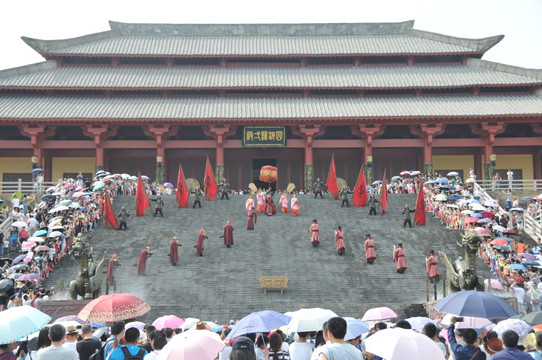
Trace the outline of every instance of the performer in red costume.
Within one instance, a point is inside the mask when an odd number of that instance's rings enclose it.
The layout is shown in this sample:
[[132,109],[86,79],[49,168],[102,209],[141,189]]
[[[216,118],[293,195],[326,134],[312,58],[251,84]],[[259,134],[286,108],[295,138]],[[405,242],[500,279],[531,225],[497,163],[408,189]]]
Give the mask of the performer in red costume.
[[109,290],[110,286],[113,286],[115,293],[116,291],[116,282],[114,276],[114,271],[116,267],[121,266],[120,262],[118,262],[117,258],[115,253],[114,253],[111,258],[108,265],[106,279],[106,294],[109,294]]
[[320,243],[319,236],[319,225],[316,219],[314,219],[310,227],[311,238],[311,242],[313,246],[314,247],[318,247]]
[[175,266],[179,259],[178,252],[178,247],[182,246],[178,240],[177,236],[174,236],[173,240],[170,243],[170,251],[169,255],[172,266]]
[[404,272],[407,268],[407,266],[405,256],[405,252],[402,243],[399,243],[396,249],[394,250],[393,255],[393,262],[396,262],[397,264],[396,268],[398,273],[404,273]]
[[370,234],[366,234],[366,239],[364,244],[365,252],[367,263],[372,264],[376,258],[375,245],[374,241],[371,237]]
[[204,248],[203,247],[203,243],[204,239],[208,239],[208,238],[204,229],[202,228],[199,233],[198,236],[196,246],[196,255],[199,256],[203,256],[203,252]]
[[335,232],[335,240],[338,254],[341,256],[344,255],[345,251],[344,235],[342,229],[343,228],[339,225],[337,228],[337,230]]
[[223,241],[225,246],[229,248],[233,245],[234,245],[233,235],[233,231],[234,229],[230,219],[224,226]]
[[256,212],[253,207],[249,212],[248,210],[247,219],[247,230],[254,230],[254,225],[257,221],[257,212]]
[[148,258],[153,255],[153,253],[150,249],[150,246],[148,246],[143,250],[141,251],[139,257],[137,265],[137,274],[140,275],[145,275],[146,271],[146,263]]
[[426,260],[426,269],[427,275],[428,275],[431,282],[440,280],[440,276],[438,266],[438,260],[433,249],[429,251],[429,256]]

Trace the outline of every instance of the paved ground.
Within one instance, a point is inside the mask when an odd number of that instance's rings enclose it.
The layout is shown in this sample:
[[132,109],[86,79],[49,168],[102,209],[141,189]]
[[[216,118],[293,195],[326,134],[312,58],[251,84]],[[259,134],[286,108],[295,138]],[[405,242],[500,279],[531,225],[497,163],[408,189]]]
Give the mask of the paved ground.
[[[172,313],[184,317],[195,317],[222,322],[241,317],[251,312],[268,309],[284,312],[306,307],[320,307],[329,308],[344,316],[360,317],[369,308],[387,304],[402,316],[421,310],[406,309],[407,305],[424,303],[426,298],[425,258],[430,249],[445,251],[451,259],[461,254],[456,242],[460,237],[459,232],[445,229],[434,218],[428,218],[427,226],[402,229],[401,210],[407,202],[414,209],[415,195],[393,195],[389,197],[388,214],[369,217],[367,208],[341,208],[338,200],[313,198],[307,195],[300,195],[302,209],[299,217],[280,214],[270,217],[260,215],[254,231],[246,231],[245,196],[234,195],[227,201],[203,202],[203,209],[177,209],[173,198],[166,199],[165,216],[154,218],[149,213],[143,217],[134,217],[134,197],[118,197],[114,205],[117,212],[122,205],[131,211],[127,232],[100,228],[93,232],[92,246],[97,255],[106,250],[109,257],[115,251],[122,265],[115,273],[119,286],[118,292],[130,292],[144,299],[153,309],[143,320],[152,320],[160,315]],[[290,282],[284,296],[275,290],[264,295],[257,281],[260,275],[288,275]],[[65,257],[47,281],[47,285],[59,286],[62,279],[66,284],[76,275],[76,263],[69,257]],[[399,242],[404,242],[408,267],[406,274],[397,274],[392,259],[393,246]],[[364,258],[363,243],[366,233],[373,235],[377,245],[377,259],[374,265],[368,265]],[[147,262],[147,276],[136,276],[136,263],[139,252],[148,244],[155,253]],[[180,262],[175,268],[168,263],[169,241],[177,234],[183,246],[180,250]],[[235,245],[227,249],[218,237],[222,234],[222,227],[229,218],[233,222]],[[347,251],[343,257],[337,255],[333,238],[335,228],[339,224],[343,226]],[[322,245],[314,249],[310,244],[309,227],[313,218],[319,219]],[[208,235],[203,257],[196,256],[194,246],[199,229],[204,227]],[[478,268],[487,273],[487,267],[480,261]],[[445,267],[440,263],[441,275],[445,274]]]

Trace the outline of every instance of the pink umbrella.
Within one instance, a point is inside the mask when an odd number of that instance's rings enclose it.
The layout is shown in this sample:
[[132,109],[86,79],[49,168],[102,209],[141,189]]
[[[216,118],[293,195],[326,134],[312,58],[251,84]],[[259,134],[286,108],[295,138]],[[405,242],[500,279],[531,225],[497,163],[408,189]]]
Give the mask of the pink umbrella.
[[34,250],[37,252],[44,251],[48,251],[52,249],[45,245],[41,245],[37,247]]
[[71,196],[75,198],[76,198],[86,195],[85,192],[84,192],[78,191],[80,192],[76,192]]
[[32,261],[34,254],[32,251],[30,251],[23,260],[23,263],[26,264],[27,264]]
[[220,351],[222,351],[225,346],[224,344],[218,335],[210,331],[202,330],[191,330],[174,336],[159,353],[156,359],[159,360],[190,360],[194,359],[203,360],[211,360],[215,359]]
[[165,328],[169,328],[173,329],[180,328],[180,327],[185,321],[182,319],[174,315],[165,315],[155,320],[152,324],[152,325],[156,327],[157,330],[161,330]]
[[362,318],[362,321],[376,321],[392,319],[398,317],[398,315],[391,309],[387,307],[377,307],[379,308],[374,308],[370,309],[366,312]]
[[[504,289],[501,283],[496,279],[491,279],[491,287],[494,289],[500,290],[504,290]],[[484,283],[488,288],[488,279],[486,279],[485,278]]]
[[75,184],[71,183],[68,183],[62,186],[64,187],[62,188],[66,189],[70,189],[75,187]]
[[35,244],[37,243],[30,241],[26,241],[22,243],[21,248],[24,249],[28,250],[37,245]]
[[488,229],[483,228],[481,229],[477,229],[476,232],[477,234],[482,235],[487,234],[491,234],[491,231]]
[[517,233],[514,229],[508,228],[510,229],[507,229],[502,233],[507,234],[517,234]]
[[465,222],[468,223],[477,223],[479,219],[480,218],[474,217],[470,217],[466,219]]
[[[487,329],[491,328],[495,326],[495,324],[489,320],[485,318],[476,317],[464,316],[462,322],[456,322],[456,328],[464,328],[483,329]],[[446,325],[450,325],[450,320],[455,315],[447,314],[442,320],[441,324]]]

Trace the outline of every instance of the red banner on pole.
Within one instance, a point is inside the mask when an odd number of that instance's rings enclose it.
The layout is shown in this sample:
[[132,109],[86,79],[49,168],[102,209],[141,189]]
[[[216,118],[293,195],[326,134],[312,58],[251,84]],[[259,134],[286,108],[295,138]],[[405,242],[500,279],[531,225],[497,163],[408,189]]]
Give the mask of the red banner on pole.
[[184,208],[188,206],[189,200],[189,193],[186,184],[186,180],[185,178],[183,169],[181,164],[179,164],[178,176],[176,189],[176,200],[178,207]]
[[385,214],[387,210],[388,201],[387,184],[386,173],[386,169],[384,169],[384,172],[381,186],[380,195],[380,199],[381,215]]
[[355,206],[365,206],[367,202],[368,197],[367,196],[367,188],[365,176],[363,166],[362,166],[359,173],[353,193],[353,202]]
[[334,154],[333,153],[332,157],[328,174],[327,182],[326,184],[328,191],[330,191],[334,198],[337,199],[338,197],[338,188],[334,158]]
[[104,227],[108,228],[106,227],[118,228],[117,220],[107,191],[105,192],[104,211]]
[[416,206],[415,210],[414,217],[415,224],[422,226],[426,224],[425,199],[424,201],[425,196],[424,191],[424,187],[421,183],[419,192],[417,197]]
[[136,216],[143,216],[145,212],[149,207],[150,209],[150,204],[149,200],[147,196],[146,190],[144,185],[140,174],[138,174],[138,180],[136,192],[136,201],[135,206]]
[[216,182],[209,158],[208,155],[206,161],[206,166],[204,178],[204,191],[207,200],[214,200],[216,196],[218,191],[218,187],[216,183]]

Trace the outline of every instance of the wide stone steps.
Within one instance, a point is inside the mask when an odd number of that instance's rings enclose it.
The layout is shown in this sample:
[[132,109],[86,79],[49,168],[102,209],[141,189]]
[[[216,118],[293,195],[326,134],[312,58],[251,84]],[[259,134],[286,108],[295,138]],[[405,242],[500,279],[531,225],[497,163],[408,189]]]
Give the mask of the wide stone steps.
[[[203,201],[203,209],[177,209],[173,197],[165,197],[164,217],[153,217],[150,211],[143,217],[134,216],[134,197],[120,196],[115,199],[114,208],[118,212],[123,205],[131,214],[126,232],[98,227],[93,233],[92,244],[96,257],[106,251],[109,258],[115,252],[122,266],[116,270],[118,292],[129,292],[144,299],[154,309],[143,319],[150,321],[161,315],[168,314],[225,322],[232,318],[240,318],[251,312],[268,309],[284,312],[306,307],[326,307],[344,316],[360,317],[368,309],[378,304],[392,304],[395,311],[402,316],[418,311],[403,311],[408,305],[424,303],[426,299],[425,257],[430,249],[445,251],[451,259],[462,253],[456,242],[460,240],[460,232],[446,229],[428,214],[426,226],[403,229],[401,212],[406,203],[414,210],[415,195],[390,194],[388,212],[382,216],[368,216],[369,208],[341,208],[339,200],[314,198],[308,195],[299,195],[302,214],[298,217],[279,213],[270,217],[260,214],[254,231],[246,231],[245,195],[232,195],[229,200]],[[269,291],[265,296],[257,281],[260,275],[288,275],[290,282],[283,296],[277,291]],[[67,284],[77,273],[76,263],[67,256],[48,279],[47,285],[59,286],[62,279]],[[393,246],[400,242],[404,243],[408,268],[404,274],[397,274],[392,258]],[[147,262],[147,276],[137,276],[135,266],[140,251],[149,244],[154,254]],[[373,265],[366,264],[363,245],[366,234],[371,234],[376,243],[377,259]],[[179,263],[175,267],[168,263],[169,243],[175,234],[182,244]],[[233,222],[235,246],[226,249],[219,237],[228,218]],[[334,240],[334,232],[338,223],[342,226],[345,235],[346,253],[343,257],[337,255]],[[314,249],[310,243],[309,226],[315,217],[320,224],[321,246]],[[209,238],[204,245],[204,257],[196,256],[194,246],[200,228],[205,229]],[[487,275],[487,266],[479,261],[479,269]],[[441,275],[445,274],[444,265],[439,264]],[[439,284],[439,295],[443,284]]]

